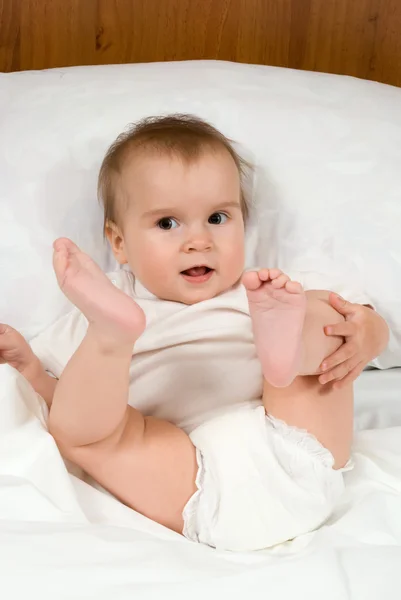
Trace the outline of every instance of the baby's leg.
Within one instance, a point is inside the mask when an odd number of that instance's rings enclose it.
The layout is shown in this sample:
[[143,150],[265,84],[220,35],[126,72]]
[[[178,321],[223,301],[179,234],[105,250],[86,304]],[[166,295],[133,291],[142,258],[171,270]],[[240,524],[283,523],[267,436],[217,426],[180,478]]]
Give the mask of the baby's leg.
[[349,457],[353,431],[353,384],[337,391],[330,385],[321,386],[316,374],[323,359],[337,349],[342,341],[325,336],[323,327],[329,323],[344,320],[328,303],[328,292],[303,292],[302,286],[276,270],[263,270],[260,275],[254,272],[245,274],[244,283],[247,289],[257,349],[265,377],[263,401],[267,413],[284,421],[289,425],[304,429],[315,436],[334,456],[336,469],[344,466]]
[[182,513],[184,506],[196,489],[195,482],[197,467],[195,449],[189,438],[182,430],[167,422],[143,416],[140,412],[128,406],[129,370],[134,344],[144,330],[145,320],[142,311],[133,300],[114,287],[97,265],[68,240],[58,240],[55,244],[54,266],[60,286],[69,299],[80,308],[89,321],[88,333],[62,373],[56,388],[49,416],[49,429],[64,456],[79,466],[124,503],[150,518],[180,533],[183,527]]
[[298,376],[288,387],[282,388],[274,387],[265,380],[264,384],[263,401],[266,413],[285,422],[289,425],[305,430],[316,437],[321,444],[331,452],[334,458],[334,468],[341,468],[346,464],[350,456],[353,434],[353,385],[351,384],[335,391],[330,383],[323,386],[319,383],[317,376]]
[[305,292],[299,283],[290,281],[289,277],[277,269],[263,269],[258,272],[254,271],[246,273],[242,279],[247,291],[256,345],[265,377],[273,386],[284,387],[289,386],[296,376],[316,374],[322,361],[342,344],[343,339],[324,335],[324,325],[343,321],[344,317],[338,313],[328,303],[329,292],[319,291]]

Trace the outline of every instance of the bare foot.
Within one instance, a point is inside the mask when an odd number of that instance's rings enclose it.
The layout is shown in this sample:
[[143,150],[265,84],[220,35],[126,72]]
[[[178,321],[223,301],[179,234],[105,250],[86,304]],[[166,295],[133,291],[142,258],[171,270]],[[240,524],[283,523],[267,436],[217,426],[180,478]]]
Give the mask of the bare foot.
[[290,281],[289,277],[277,269],[262,269],[244,273],[242,280],[247,292],[256,346],[265,379],[272,385],[276,387],[285,387],[291,384],[294,379],[298,374],[302,356],[302,334],[306,308],[306,296],[300,283]]
[[143,332],[145,328],[145,316],[141,308],[126,294],[115,287],[96,263],[70,240],[66,238],[59,238],[54,243],[53,265],[59,286],[70,301],[77,306],[96,330],[119,343],[133,344]]

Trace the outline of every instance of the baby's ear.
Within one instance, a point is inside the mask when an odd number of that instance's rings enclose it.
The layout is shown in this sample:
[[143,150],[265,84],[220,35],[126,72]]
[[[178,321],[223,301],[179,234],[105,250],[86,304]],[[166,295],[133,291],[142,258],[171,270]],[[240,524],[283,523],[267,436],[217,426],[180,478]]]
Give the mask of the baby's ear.
[[115,223],[111,221],[107,221],[105,228],[105,234],[110,244],[113,253],[116,259],[120,265],[125,264],[128,262],[125,252],[125,245],[123,235],[119,227]]

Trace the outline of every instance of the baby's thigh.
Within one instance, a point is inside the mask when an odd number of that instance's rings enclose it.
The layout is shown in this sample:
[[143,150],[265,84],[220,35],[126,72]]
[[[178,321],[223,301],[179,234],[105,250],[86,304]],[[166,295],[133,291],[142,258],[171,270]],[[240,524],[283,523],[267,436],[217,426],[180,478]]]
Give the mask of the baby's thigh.
[[95,444],[73,448],[60,448],[61,453],[68,459],[79,466],[103,487],[125,504],[147,517],[179,533],[183,531],[183,521],[182,512],[187,502],[196,491],[196,483],[197,467],[196,450],[187,434],[171,423],[151,417],[144,417],[135,410],[128,407],[126,422],[122,433]]

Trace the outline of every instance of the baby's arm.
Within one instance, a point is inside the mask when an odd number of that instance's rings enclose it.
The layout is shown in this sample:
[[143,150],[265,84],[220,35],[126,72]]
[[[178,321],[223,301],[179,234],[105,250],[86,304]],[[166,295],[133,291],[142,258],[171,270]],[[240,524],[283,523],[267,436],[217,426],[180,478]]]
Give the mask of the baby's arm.
[[8,325],[0,324],[0,364],[6,363],[16,369],[27,379],[34,389],[45,401],[50,408],[55,388],[57,384],[57,380],[49,375],[44,369],[39,360],[24,337],[17,331]]
[[265,380],[263,402],[267,414],[299,429],[304,429],[317,438],[333,455],[335,468],[342,468],[349,460],[353,428],[353,392],[351,384],[341,391],[334,390],[332,385],[322,386],[318,381],[319,364],[342,344],[342,337],[325,336],[324,329],[325,323],[344,323],[344,317],[334,310],[328,302],[328,292],[318,290],[305,292],[299,283],[291,281],[288,276],[276,269],[245,273],[243,281],[247,291],[257,353],[260,360]]

